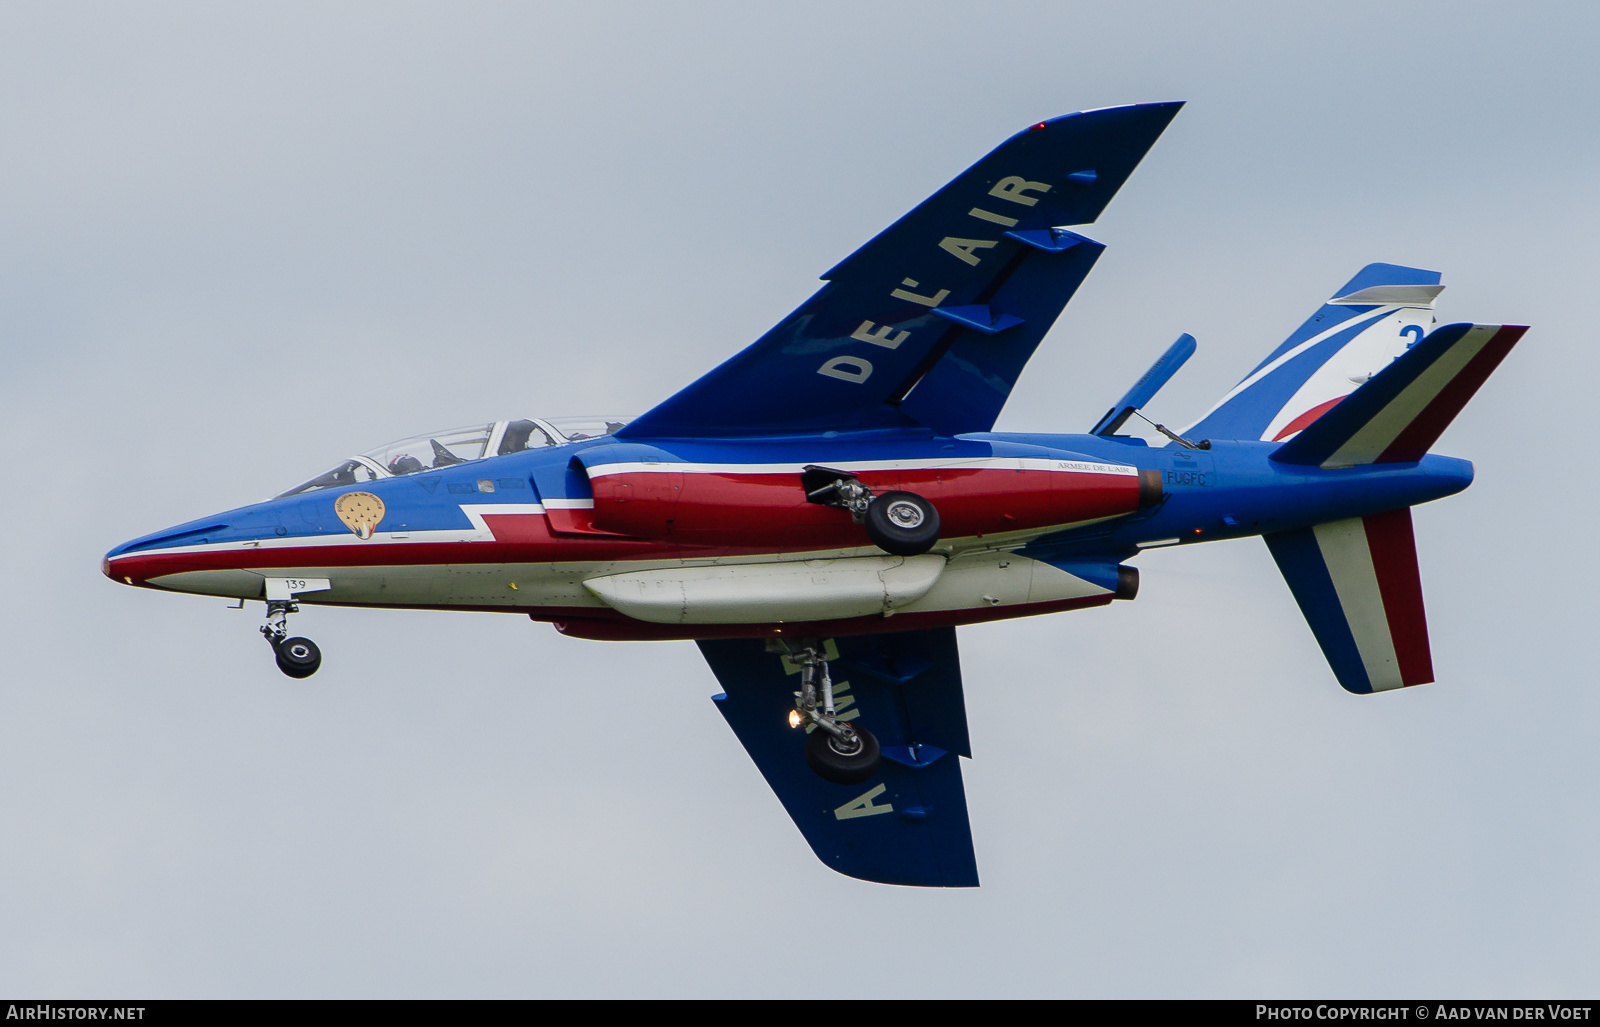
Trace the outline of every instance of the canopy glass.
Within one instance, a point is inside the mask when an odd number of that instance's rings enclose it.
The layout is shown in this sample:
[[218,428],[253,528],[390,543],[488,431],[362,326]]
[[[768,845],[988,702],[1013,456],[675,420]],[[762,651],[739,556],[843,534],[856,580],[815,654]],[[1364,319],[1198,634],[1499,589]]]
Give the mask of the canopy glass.
[[532,418],[500,421],[415,436],[358,454],[328,471],[281,494],[280,498],[326,488],[343,487],[395,476],[420,473],[492,457],[605,436],[621,428],[629,419],[621,417],[571,417],[550,419]]

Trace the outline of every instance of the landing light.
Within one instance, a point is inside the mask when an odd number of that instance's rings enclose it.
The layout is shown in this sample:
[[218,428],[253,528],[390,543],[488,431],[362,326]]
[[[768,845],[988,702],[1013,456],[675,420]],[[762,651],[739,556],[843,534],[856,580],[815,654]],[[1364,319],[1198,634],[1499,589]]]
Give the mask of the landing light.
[[801,721],[801,716],[798,710],[790,710],[788,716],[788,720],[790,728],[799,728]]

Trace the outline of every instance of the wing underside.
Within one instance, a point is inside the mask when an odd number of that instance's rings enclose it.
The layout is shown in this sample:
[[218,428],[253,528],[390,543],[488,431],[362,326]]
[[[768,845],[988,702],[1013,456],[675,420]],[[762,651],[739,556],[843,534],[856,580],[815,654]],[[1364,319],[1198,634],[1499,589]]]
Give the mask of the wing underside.
[[725,691],[713,700],[818,857],[834,871],[864,880],[901,885],[969,887],[978,883],[959,758],[970,754],[954,628],[941,629],[825,640],[822,644],[831,664],[840,718],[870,726],[885,754],[875,775],[860,784],[834,784],[819,777],[805,764],[805,732],[788,726],[799,678],[799,667],[761,639],[708,640],[697,643]]
[[631,438],[741,437],[848,430],[930,427],[942,434],[990,430],[1023,366],[1099,256],[1101,245],[1058,226],[1092,224],[1181,106],[1165,103],[1101,109],[1045,121],[1014,136],[828,272],[824,287],[755,343],[630,424],[618,435]]

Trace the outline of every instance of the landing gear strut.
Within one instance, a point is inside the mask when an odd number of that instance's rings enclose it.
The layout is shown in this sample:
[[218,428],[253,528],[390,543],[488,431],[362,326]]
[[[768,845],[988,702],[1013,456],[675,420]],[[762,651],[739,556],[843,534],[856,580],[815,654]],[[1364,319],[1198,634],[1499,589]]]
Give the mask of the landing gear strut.
[[284,674],[294,678],[307,678],[320,668],[321,657],[320,649],[309,638],[288,636],[287,625],[287,616],[300,610],[297,604],[291,600],[268,600],[267,605],[267,620],[260,630],[274,650],[277,665]]
[[802,481],[809,502],[835,506],[848,510],[855,522],[862,525],[871,541],[885,552],[900,556],[916,556],[928,551],[938,542],[941,525],[937,510],[925,497],[906,491],[890,491],[877,495],[848,472],[812,465],[803,468]]
[[809,645],[790,657],[801,666],[801,689],[795,693],[795,709],[790,716],[791,726],[812,725],[806,744],[806,761],[813,771],[825,779],[840,784],[856,784],[872,776],[879,764],[881,752],[877,739],[866,728],[839,720],[835,712],[832,684],[827,661],[815,646]]

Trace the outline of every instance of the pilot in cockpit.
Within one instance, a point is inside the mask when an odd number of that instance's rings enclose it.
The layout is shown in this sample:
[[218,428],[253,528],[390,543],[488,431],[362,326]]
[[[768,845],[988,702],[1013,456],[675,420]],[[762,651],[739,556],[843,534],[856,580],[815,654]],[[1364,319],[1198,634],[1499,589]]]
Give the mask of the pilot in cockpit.
[[401,453],[392,460],[387,466],[387,470],[393,475],[397,476],[413,474],[427,469],[421,461],[407,453]]

